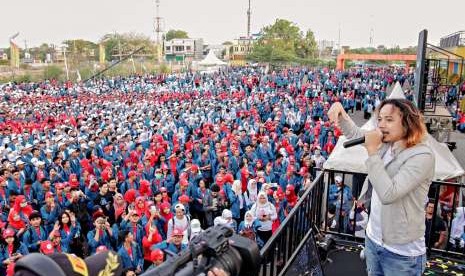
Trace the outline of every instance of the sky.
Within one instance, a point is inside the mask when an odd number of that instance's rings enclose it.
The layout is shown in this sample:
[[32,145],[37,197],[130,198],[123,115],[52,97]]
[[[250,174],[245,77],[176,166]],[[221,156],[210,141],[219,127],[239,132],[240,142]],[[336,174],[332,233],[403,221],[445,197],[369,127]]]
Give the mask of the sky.
[[[325,1],[303,0],[251,0],[252,17],[251,22],[251,33],[258,33],[262,27],[272,24],[277,18],[289,19],[303,30],[312,29],[317,40],[332,40],[338,43],[340,33],[341,44],[353,48],[370,46],[370,30],[373,30],[373,45],[396,46],[404,47],[417,45],[418,33],[423,29],[427,29],[429,33],[428,43],[438,44],[441,37],[460,30],[465,30],[465,19],[462,14],[465,9],[465,0],[444,0],[439,2],[442,6],[430,1],[420,0],[391,0],[387,1],[367,0],[339,0]],[[77,1],[63,0],[16,0],[12,1],[2,1],[0,21],[0,47],[8,47],[9,37],[20,31],[16,41],[23,48],[26,40],[29,47],[39,45],[44,42],[60,45],[66,39],[84,39],[96,42],[105,34],[116,32],[138,32],[154,38],[155,0],[81,0]],[[246,35],[247,10],[248,0],[160,0],[160,15],[163,19],[162,26],[164,30],[179,29],[187,31],[190,37],[203,38],[206,44],[219,44]]]

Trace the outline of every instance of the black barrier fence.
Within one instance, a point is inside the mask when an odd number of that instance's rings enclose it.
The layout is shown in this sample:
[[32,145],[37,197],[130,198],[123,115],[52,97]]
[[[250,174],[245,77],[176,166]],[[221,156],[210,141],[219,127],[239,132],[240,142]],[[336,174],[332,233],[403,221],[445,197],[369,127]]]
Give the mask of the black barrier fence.
[[[320,229],[323,233],[331,234],[338,238],[363,243],[365,236],[365,230],[369,215],[369,210],[362,208],[356,208],[355,200],[360,194],[366,175],[334,170],[326,170],[321,172],[301,197],[296,205],[261,251],[263,262],[260,275],[283,275],[290,265],[298,255],[297,251],[301,250],[309,232],[313,229]],[[463,234],[464,230],[465,218],[461,219],[457,216],[465,216],[464,196],[465,192],[465,184],[459,183],[434,181],[431,185],[425,204],[425,214],[428,207],[433,207],[433,215],[425,218],[427,229],[425,239],[429,254],[433,253],[440,254],[445,257],[454,257],[465,258],[465,247],[458,234]],[[341,177],[343,185],[335,185],[335,176]]]
[[297,252],[303,247],[302,241],[314,226],[322,225],[323,218],[321,215],[323,212],[321,203],[324,197],[325,184],[324,179],[324,174],[320,174],[303,194],[296,205],[273,235],[273,236],[265,245],[261,251],[263,262],[260,275],[279,275],[288,264],[292,263],[297,256]]

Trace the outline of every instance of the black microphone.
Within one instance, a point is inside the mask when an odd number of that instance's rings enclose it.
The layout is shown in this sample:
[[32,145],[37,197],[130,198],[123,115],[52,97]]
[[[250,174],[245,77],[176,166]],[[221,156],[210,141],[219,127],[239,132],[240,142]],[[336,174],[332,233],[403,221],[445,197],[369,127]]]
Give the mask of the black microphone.
[[363,136],[361,137],[345,141],[343,144],[343,147],[346,148],[352,147],[357,145],[362,144],[365,142],[365,136]]

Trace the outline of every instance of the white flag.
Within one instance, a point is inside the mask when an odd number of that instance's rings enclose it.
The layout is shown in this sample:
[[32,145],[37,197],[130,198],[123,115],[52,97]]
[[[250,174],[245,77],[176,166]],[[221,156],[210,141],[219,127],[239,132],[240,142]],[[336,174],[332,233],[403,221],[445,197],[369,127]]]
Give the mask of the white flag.
[[79,70],[76,71],[77,75],[77,82],[80,82],[81,80],[81,76]]

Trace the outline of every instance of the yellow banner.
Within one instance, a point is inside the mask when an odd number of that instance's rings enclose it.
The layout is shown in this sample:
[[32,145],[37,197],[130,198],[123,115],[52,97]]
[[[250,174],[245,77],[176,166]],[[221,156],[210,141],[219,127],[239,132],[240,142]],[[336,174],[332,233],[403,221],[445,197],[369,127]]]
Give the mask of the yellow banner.
[[10,65],[13,67],[19,68],[20,58],[20,50],[18,46],[12,41],[10,41]]
[[105,48],[103,44],[100,44],[99,47],[99,61],[101,65],[105,64],[106,55],[105,50]]

